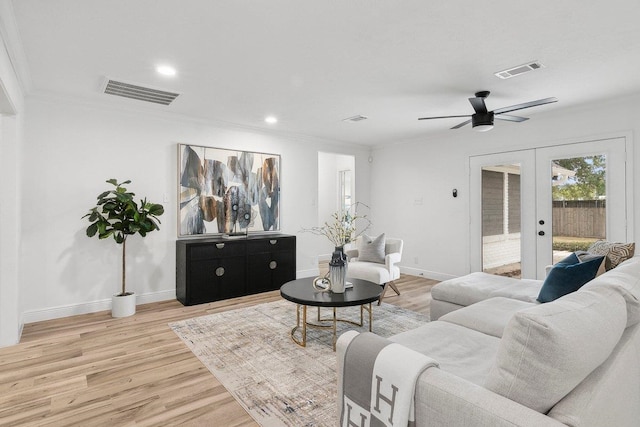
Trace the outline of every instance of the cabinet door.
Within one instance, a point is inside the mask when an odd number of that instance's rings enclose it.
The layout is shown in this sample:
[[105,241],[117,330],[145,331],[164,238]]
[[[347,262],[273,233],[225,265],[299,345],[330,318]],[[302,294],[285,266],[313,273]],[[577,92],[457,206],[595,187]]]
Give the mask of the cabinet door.
[[187,300],[189,305],[215,301],[240,296],[246,294],[245,283],[245,274],[244,257],[229,257],[216,259],[193,261],[190,264],[190,272],[188,282]]
[[275,251],[273,252],[265,252],[251,255],[248,260],[248,280],[249,292],[256,293],[279,289],[282,284],[295,279],[295,262],[294,253],[290,251]]

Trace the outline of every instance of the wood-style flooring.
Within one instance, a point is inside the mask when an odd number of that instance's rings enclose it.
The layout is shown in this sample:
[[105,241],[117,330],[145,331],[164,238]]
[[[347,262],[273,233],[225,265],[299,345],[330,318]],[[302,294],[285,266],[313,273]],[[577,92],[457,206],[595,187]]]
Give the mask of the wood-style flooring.
[[[167,324],[175,321],[273,301],[280,299],[279,290],[266,293],[184,308],[177,300],[140,305],[135,316],[114,320],[108,311],[28,324],[24,327],[21,342],[17,345],[0,349],[0,426],[199,426],[257,426],[257,424],[171,330]],[[431,299],[430,290],[435,281],[404,275],[396,283],[401,293],[399,297],[389,288],[384,302],[427,314]],[[295,321],[292,307],[292,323]]]

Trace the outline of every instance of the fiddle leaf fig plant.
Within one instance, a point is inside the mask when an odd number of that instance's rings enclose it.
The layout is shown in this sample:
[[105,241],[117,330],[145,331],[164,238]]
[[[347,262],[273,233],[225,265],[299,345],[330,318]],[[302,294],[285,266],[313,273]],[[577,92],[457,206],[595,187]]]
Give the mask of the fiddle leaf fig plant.
[[126,242],[129,235],[139,234],[143,237],[155,230],[159,230],[160,221],[158,217],[164,213],[163,205],[148,202],[146,198],[140,200],[139,204],[134,200],[135,194],[129,191],[123,186],[132,182],[128,180],[119,183],[115,178],[105,181],[116,188],[105,191],[97,196],[97,205],[81,218],[87,218],[90,223],[86,230],[87,237],[93,237],[97,235],[99,239],[106,239],[112,236],[117,244],[122,244],[122,274],[121,293],[117,296],[123,296],[131,294],[126,289],[125,271],[126,249]]

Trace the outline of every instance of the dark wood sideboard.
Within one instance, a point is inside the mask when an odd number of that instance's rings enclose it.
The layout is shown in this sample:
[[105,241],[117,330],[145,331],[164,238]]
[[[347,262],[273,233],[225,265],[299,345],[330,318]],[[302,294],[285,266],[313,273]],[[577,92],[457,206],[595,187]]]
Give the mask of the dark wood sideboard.
[[176,294],[178,301],[185,305],[192,305],[279,289],[281,285],[296,278],[296,237],[292,235],[279,234],[253,235],[240,239],[209,238],[203,239],[176,240]]

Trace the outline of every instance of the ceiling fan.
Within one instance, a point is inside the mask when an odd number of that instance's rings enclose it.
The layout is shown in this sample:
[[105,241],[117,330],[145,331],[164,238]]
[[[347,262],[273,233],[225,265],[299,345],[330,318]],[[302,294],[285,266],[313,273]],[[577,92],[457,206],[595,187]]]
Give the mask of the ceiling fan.
[[474,130],[481,131],[487,131],[493,128],[494,118],[507,121],[520,122],[528,120],[528,118],[504,114],[514,111],[546,104],[557,102],[559,100],[554,97],[547,98],[501,108],[492,111],[488,111],[484,101],[489,95],[490,91],[480,91],[475,93],[475,98],[468,98],[476,113],[469,115],[463,115],[428,117],[419,118],[418,120],[424,120],[450,118],[471,117],[471,118],[451,128],[456,129],[471,123]]

